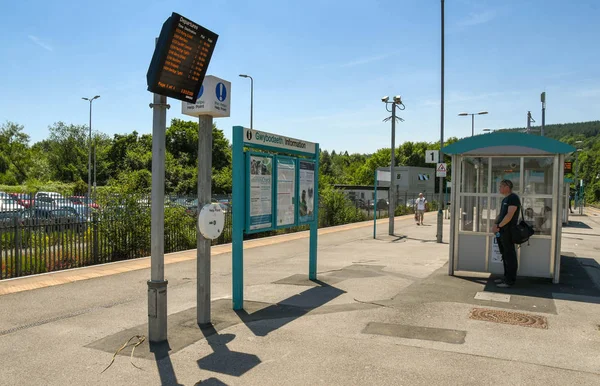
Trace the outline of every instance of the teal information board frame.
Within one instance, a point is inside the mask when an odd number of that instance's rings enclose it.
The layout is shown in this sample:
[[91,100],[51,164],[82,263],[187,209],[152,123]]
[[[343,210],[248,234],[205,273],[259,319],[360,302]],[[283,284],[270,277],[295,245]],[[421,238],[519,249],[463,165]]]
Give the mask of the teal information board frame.
[[[232,173],[233,185],[232,212],[232,286],[233,310],[243,310],[244,295],[243,258],[243,235],[269,231],[303,225],[309,225],[310,229],[309,246],[309,280],[317,280],[317,262],[319,193],[319,163],[320,153],[319,144],[255,130],[245,128],[241,126],[233,126],[232,147],[233,169]],[[255,226],[261,218],[251,220],[251,157],[265,157],[271,160],[271,222],[270,226],[258,229],[250,229],[253,220]],[[295,167],[294,206],[294,223],[277,226],[277,220],[278,159],[289,161],[293,160]],[[300,162],[309,162],[314,164],[312,201],[313,207],[312,217],[307,221],[301,221],[299,213],[300,171]],[[304,184],[310,184],[309,173],[305,173]],[[255,169],[254,177],[261,175]],[[267,198],[263,195],[261,199]]]

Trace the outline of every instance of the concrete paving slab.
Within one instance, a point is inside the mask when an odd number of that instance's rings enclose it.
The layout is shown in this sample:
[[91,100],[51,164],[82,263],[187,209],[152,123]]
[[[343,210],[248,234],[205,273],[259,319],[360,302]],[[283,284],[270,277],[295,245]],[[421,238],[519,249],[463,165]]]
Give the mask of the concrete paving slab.
[[435,328],[405,325],[372,322],[367,325],[363,332],[366,334],[372,334],[420,340],[428,340],[456,344],[464,344],[467,332],[465,331]]
[[490,292],[483,292],[481,291],[476,293],[474,299],[479,300],[490,301],[508,303],[510,302],[511,296],[510,295],[494,293]]

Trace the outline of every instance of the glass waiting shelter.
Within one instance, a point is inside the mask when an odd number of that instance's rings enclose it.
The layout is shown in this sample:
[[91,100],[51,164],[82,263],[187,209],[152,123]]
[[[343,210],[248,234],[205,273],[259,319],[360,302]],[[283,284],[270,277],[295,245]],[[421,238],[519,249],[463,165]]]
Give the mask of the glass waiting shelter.
[[535,235],[517,250],[520,276],[551,278],[555,284],[559,279],[561,249],[560,245],[564,203],[564,156],[575,151],[572,146],[549,138],[514,132],[494,132],[464,139],[444,148],[444,154],[452,155],[451,223],[450,232],[449,274],[453,276],[455,271],[487,272],[497,274],[503,274],[503,266],[499,249],[491,229],[499,212],[503,197],[499,192],[499,183],[504,179],[512,180],[514,187],[513,191],[521,198],[525,220],[535,228]]
[[569,221],[570,205],[570,184],[574,182],[574,180],[566,178],[565,177],[564,181],[563,206],[563,220],[562,218],[563,225],[568,225]]

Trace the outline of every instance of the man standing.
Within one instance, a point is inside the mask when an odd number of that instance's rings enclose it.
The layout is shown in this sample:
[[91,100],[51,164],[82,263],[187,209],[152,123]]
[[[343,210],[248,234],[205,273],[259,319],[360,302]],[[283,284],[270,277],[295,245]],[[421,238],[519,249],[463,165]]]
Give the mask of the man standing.
[[424,197],[423,193],[420,193],[418,198],[415,201],[416,217],[417,225],[423,225],[424,217],[427,201]]
[[512,240],[511,233],[511,229],[517,225],[518,219],[518,215],[521,204],[518,196],[512,192],[513,184],[510,180],[501,180],[499,187],[499,191],[505,198],[502,200],[500,213],[496,220],[492,230],[496,235],[499,248],[502,257],[504,268],[504,279],[498,279],[496,282],[500,288],[508,288],[514,285],[516,280],[518,268],[518,263],[515,246]]

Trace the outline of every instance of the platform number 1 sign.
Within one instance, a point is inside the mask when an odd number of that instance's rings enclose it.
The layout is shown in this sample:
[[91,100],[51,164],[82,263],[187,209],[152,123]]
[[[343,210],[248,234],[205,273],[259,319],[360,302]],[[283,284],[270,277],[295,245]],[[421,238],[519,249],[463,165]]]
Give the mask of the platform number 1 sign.
[[439,161],[439,151],[435,150],[426,150],[426,163],[432,163],[437,164]]

